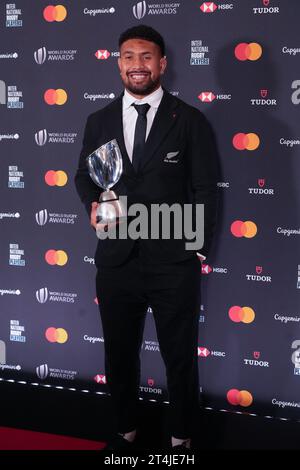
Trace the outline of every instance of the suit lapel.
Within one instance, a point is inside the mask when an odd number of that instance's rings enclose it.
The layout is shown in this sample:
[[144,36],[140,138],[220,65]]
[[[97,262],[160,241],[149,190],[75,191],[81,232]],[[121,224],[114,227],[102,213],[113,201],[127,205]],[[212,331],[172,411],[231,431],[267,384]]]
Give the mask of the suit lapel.
[[109,121],[109,124],[112,130],[112,134],[117,141],[122,155],[123,165],[123,173],[134,176],[136,174],[133,166],[128,155],[125,144],[123,130],[123,122],[122,103],[123,93],[111,104],[111,117]]
[[153,155],[175,122],[177,115],[175,112],[175,108],[177,107],[177,102],[170,93],[165,90],[160,104],[157,111],[149,134],[146,143],[145,148],[145,152],[140,163],[140,169],[144,168],[144,167],[151,159]]

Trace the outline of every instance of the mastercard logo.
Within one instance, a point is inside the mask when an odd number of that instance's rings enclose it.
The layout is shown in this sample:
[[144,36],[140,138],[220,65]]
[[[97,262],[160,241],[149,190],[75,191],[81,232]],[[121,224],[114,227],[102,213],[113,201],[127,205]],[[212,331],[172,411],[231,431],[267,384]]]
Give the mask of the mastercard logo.
[[45,260],[48,264],[53,265],[64,266],[68,261],[68,256],[66,252],[62,250],[56,250],[50,249],[52,250],[48,250],[45,254]]
[[48,171],[47,171],[44,178],[47,185],[52,186],[57,186],[61,187],[66,185],[68,180],[68,176],[67,175],[64,171],[60,170],[56,171],[54,170],[50,170]]
[[68,334],[66,330],[62,328],[58,328],[50,327],[46,330],[45,335],[46,338],[49,342],[54,343],[58,343],[62,344],[65,343],[68,339]]
[[247,407],[251,405],[253,401],[253,397],[252,397],[251,393],[246,390],[244,390],[240,391],[236,389],[232,389],[228,391],[227,395],[227,399],[230,404],[235,406],[239,405],[245,407]]
[[260,144],[260,140],[258,135],[254,133],[238,133],[234,135],[232,142],[235,149],[240,150],[248,150],[252,151],[257,149],[258,148]]
[[68,96],[65,90],[63,89],[49,89],[45,91],[44,96],[44,101],[49,105],[60,105],[60,106],[65,104],[68,98]]
[[248,238],[252,238],[256,236],[257,232],[257,226],[254,222],[250,221],[242,222],[244,221],[237,220],[231,224],[231,231],[232,235],[239,238],[243,237]]
[[249,307],[245,306],[245,307],[236,306],[232,306],[229,310],[228,315],[229,313],[229,317],[232,321],[237,323],[242,322],[248,324],[253,322],[255,318],[255,313],[253,309]]
[[46,7],[45,7],[43,11],[43,15],[44,19],[48,22],[52,22],[57,21],[55,22],[60,22],[64,21],[67,15],[67,10],[63,5],[59,5],[53,6],[54,5],[50,5]]
[[238,60],[243,61],[249,60],[254,61],[258,60],[261,57],[262,53],[262,48],[259,43],[252,42],[254,43],[239,43],[235,48],[235,56]]

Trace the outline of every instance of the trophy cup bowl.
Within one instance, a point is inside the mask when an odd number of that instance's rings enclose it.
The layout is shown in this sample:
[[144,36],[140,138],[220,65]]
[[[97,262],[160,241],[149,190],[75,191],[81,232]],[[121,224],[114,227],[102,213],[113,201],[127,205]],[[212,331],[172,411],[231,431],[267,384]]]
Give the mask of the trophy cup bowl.
[[122,204],[115,192],[110,189],[118,182],[122,174],[123,168],[122,154],[115,138],[99,147],[86,158],[89,174],[94,183],[105,190],[100,194],[99,203],[96,214],[97,229],[95,230],[102,232],[124,221],[127,216],[125,208]]

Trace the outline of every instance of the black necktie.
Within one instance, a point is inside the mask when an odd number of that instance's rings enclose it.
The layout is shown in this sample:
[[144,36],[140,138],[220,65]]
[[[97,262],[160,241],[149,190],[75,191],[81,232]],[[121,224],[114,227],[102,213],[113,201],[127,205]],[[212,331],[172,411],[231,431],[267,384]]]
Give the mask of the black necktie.
[[139,168],[140,162],[142,158],[144,150],[146,134],[147,122],[147,113],[150,108],[150,105],[146,103],[146,104],[139,105],[133,104],[134,107],[138,113],[138,117],[136,123],[135,129],[133,150],[132,161],[134,168],[137,172]]

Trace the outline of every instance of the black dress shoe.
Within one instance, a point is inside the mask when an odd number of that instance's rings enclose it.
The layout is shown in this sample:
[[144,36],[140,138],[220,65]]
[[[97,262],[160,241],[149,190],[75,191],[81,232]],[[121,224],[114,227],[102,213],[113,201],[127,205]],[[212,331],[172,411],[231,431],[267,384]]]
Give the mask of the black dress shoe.
[[126,439],[119,434],[117,434],[117,435],[113,437],[106,447],[105,446],[104,451],[131,451],[135,449],[135,441],[131,442]]

